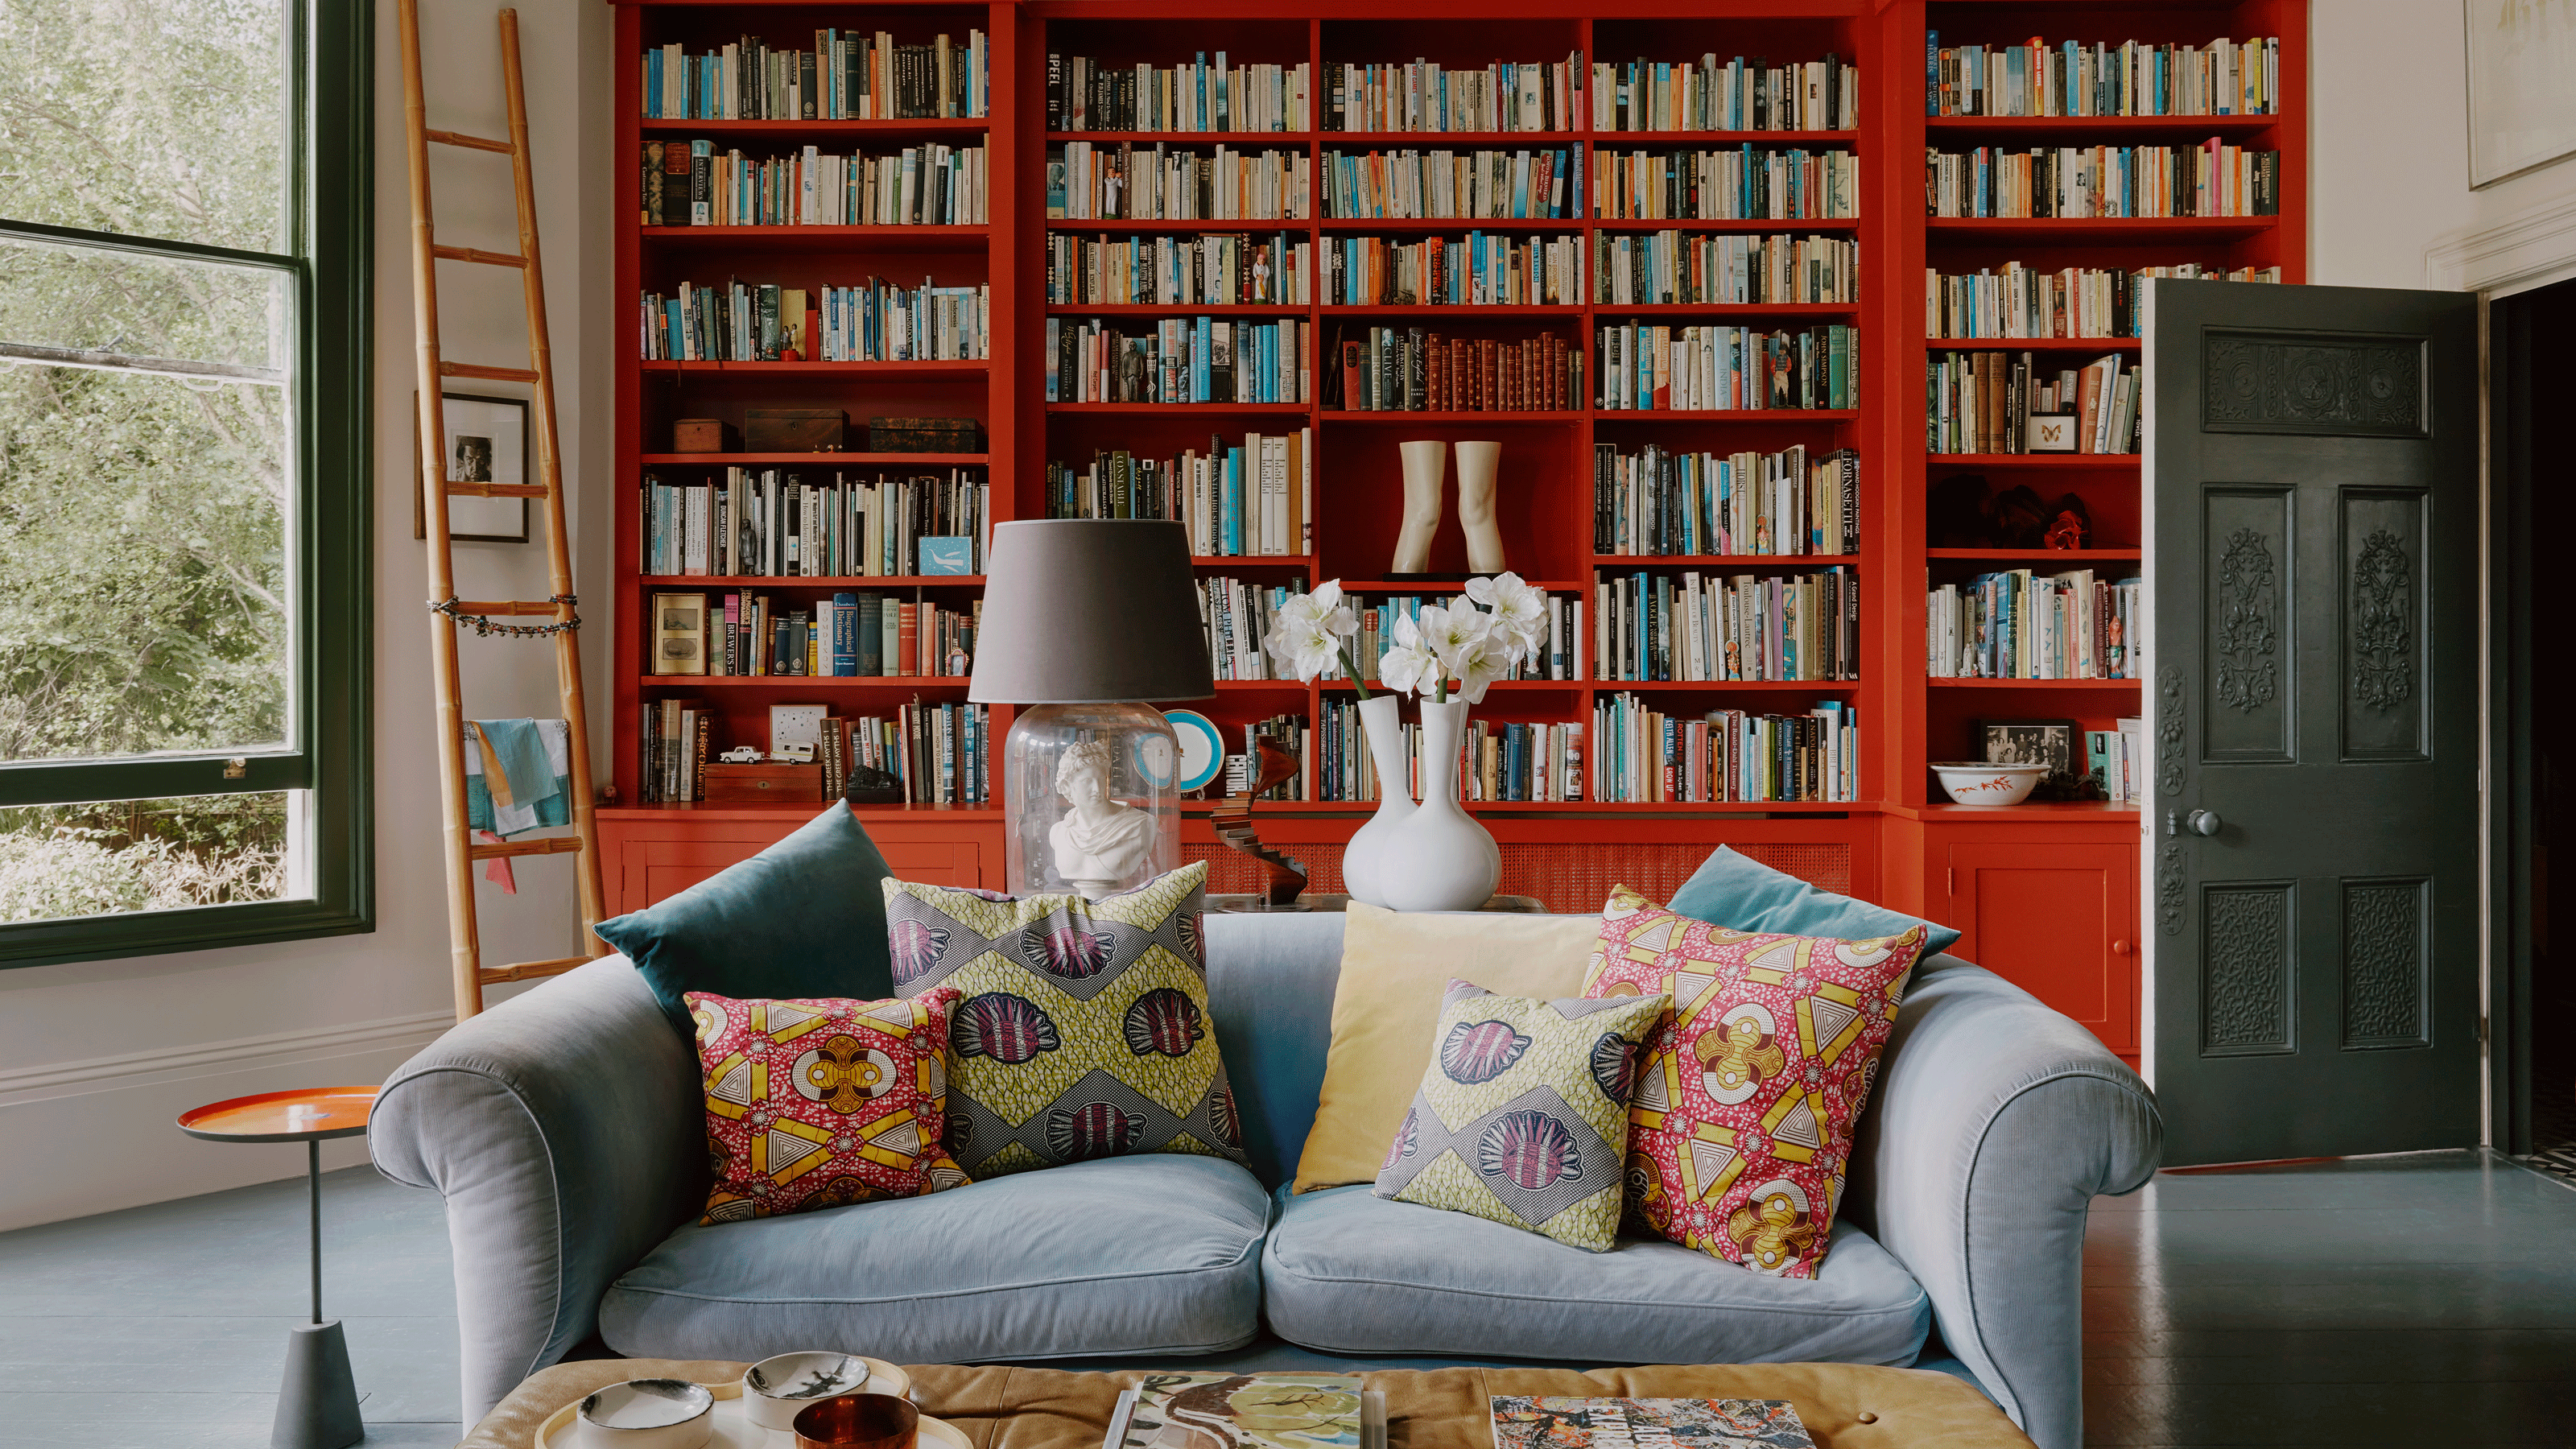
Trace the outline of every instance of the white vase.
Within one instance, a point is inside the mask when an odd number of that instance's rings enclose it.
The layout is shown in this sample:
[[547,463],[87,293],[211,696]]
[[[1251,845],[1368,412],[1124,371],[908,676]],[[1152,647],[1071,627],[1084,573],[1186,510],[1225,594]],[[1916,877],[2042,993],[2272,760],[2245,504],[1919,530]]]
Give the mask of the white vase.
[[1458,796],[1458,762],[1469,707],[1463,700],[1421,704],[1423,750],[1422,789],[1419,807],[1396,827],[1378,859],[1376,871],[1386,906],[1397,911],[1471,911],[1482,907],[1500,881],[1499,849],[1489,832],[1461,807]]
[[1351,898],[1373,905],[1386,906],[1380,875],[1384,852],[1399,826],[1417,811],[1407,768],[1405,744],[1398,712],[1401,696],[1382,691],[1359,703],[1357,710],[1376,776],[1379,799],[1378,809],[1347,843],[1341,860],[1344,889]]

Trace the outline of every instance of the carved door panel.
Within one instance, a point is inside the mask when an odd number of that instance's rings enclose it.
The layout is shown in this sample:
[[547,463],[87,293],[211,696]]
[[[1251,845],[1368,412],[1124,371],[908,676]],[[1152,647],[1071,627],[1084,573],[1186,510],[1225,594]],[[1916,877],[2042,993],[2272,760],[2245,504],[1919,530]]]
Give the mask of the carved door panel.
[[2476,334],[2474,299],[2455,293],[2158,281],[2149,314],[2152,535],[2155,793],[2150,805],[2154,1085],[2165,1112],[2169,1165],[2467,1146],[2479,1141]]

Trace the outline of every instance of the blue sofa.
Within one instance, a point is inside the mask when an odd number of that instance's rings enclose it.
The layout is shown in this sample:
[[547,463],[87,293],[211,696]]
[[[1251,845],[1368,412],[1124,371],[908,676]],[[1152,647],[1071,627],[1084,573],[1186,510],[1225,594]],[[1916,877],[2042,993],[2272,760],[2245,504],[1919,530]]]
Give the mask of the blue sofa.
[[2088,1033],[1990,972],[1943,955],[1918,970],[1881,1070],[1826,1263],[1813,1281],[1770,1279],[1664,1242],[1629,1241],[1601,1256],[1469,1216],[1376,1199],[1365,1186],[1286,1195],[1324,1075],[1343,916],[1209,916],[1206,937],[1215,1025],[1243,1111],[1251,1167],[1176,1154],[1107,1160],[996,1179],[944,1194],[708,1228],[695,1224],[706,1189],[700,1086],[692,1053],[623,956],[595,961],[457,1027],[385,1084],[369,1130],[376,1163],[392,1179],[444,1193],[457,1266],[466,1423],[592,1333],[626,1356],[753,1359],[799,1348],[845,1345],[907,1361],[1144,1360],[1238,1349],[1262,1332],[1330,1354],[1636,1364],[1777,1361],[1914,1364],[1930,1336],[2045,1449],[2080,1444],[2081,1245],[2090,1198],[2139,1187],[2158,1163],[2161,1126],[2144,1084]]

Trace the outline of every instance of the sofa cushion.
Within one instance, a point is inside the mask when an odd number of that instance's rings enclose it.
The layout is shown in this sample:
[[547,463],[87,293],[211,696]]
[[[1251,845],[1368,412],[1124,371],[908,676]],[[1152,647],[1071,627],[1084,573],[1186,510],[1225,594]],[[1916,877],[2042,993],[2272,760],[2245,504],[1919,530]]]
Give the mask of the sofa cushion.
[[1720,845],[1672,896],[1667,907],[1685,916],[1740,931],[1861,939],[1894,936],[1920,925],[1927,933],[1926,957],[1945,951],[1961,937],[1956,929],[1820,889]]
[[1239,1346],[1255,1336],[1267,1202],[1260,1184],[1241,1166],[1208,1156],[1154,1155],[1096,1161],[980,1182],[937,1194],[674,1232],[609,1289],[598,1310],[601,1338],[628,1356],[759,1358],[823,1345],[910,1363],[1209,1352]]
[[1906,1365],[1918,1354],[1931,1321],[1927,1296],[1896,1260],[1867,1235],[1846,1224],[1816,1278],[1797,1280],[1757,1274],[1670,1242],[1624,1238],[1609,1254],[1589,1253],[1476,1218],[1376,1197],[1363,1187],[1285,1194],[1263,1257],[1265,1317],[1279,1336],[1306,1347],[1342,1353],[1432,1355],[1507,1352],[1539,1361],[1631,1363],[1835,1362]]

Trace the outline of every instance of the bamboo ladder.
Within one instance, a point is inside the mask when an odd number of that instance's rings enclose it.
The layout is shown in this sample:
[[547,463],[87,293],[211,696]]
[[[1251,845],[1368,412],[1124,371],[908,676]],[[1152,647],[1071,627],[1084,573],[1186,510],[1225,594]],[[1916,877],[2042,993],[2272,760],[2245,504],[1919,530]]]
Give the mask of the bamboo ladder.
[[[516,11],[498,11],[510,136],[506,142],[427,127],[416,0],[399,0],[409,170],[422,484],[426,523],[430,621],[455,1005],[459,1021],[480,1012],[486,985],[558,974],[584,963],[586,955],[492,967],[482,966],[472,873],[475,862],[501,858],[577,853],[579,903],[585,942],[602,951],[591,931],[601,917],[600,873],[571,565],[565,524],[555,405]],[[553,640],[561,706],[568,729],[571,836],[481,844],[470,840],[457,634],[468,626],[482,635]],[[522,497],[539,501],[545,529],[551,596],[545,601],[468,601],[455,598],[448,500],[451,496]],[[538,483],[446,482],[441,389],[449,377],[532,384]],[[440,260],[512,268],[521,272],[531,367],[516,368],[447,362],[441,357],[435,265]],[[509,156],[512,162],[519,246],[515,255],[435,243],[427,148],[432,143]],[[514,618],[547,619],[534,625],[494,622]]]

